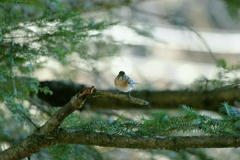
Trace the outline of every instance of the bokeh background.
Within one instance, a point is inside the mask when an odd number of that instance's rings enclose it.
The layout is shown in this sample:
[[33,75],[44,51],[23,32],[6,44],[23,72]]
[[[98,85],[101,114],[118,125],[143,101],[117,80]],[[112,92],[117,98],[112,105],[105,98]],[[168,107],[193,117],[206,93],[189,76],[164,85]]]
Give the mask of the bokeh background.
[[[164,89],[179,89],[179,87],[186,87],[202,75],[211,78],[215,76],[216,72],[216,59],[225,59],[229,65],[234,64],[239,64],[240,60],[240,47],[239,43],[240,35],[239,31],[240,27],[237,15],[231,15],[230,9],[225,1],[213,0],[209,1],[185,0],[176,0],[164,1],[137,1],[130,4],[122,5],[114,1],[108,3],[117,5],[110,9],[96,10],[82,15],[99,20],[113,20],[119,24],[107,29],[102,32],[102,41],[106,42],[108,46],[114,46],[118,48],[114,55],[91,62],[87,62],[72,56],[72,64],[68,68],[59,66],[54,62],[49,60],[45,70],[38,71],[34,74],[41,80],[51,80],[59,77],[63,70],[68,70],[75,74],[65,77],[62,73],[62,78],[89,85],[94,85],[98,88],[103,89],[109,89],[114,88],[113,80],[120,70],[124,70],[130,77],[141,84],[136,86],[136,90],[147,89],[153,90]],[[93,42],[88,42],[91,49],[91,54],[97,54],[99,47]],[[91,1],[84,3],[85,8],[94,8],[97,2]],[[76,1],[66,2],[69,6],[80,3]],[[99,6],[104,6],[104,3],[99,2]]]

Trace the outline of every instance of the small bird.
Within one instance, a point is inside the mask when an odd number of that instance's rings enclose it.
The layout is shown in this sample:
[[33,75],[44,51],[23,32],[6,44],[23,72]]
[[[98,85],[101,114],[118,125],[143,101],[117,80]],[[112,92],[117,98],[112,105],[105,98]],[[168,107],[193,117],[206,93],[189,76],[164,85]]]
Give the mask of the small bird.
[[117,89],[123,92],[129,92],[129,98],[131,97],[130,94],[130,93],[133,88],[134,84],[139,84],[135,82],[132,79],[126,75],[124,71],[120,71],[117,77],[115,78],[114,83]]

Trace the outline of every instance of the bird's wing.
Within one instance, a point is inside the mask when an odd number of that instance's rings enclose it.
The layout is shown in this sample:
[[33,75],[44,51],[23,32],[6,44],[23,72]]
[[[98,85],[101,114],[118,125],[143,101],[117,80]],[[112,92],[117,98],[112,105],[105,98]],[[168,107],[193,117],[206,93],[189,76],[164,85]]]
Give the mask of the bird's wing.
[[130,78],[127,76],[126,76],[128,83],[129,84],[131,85],[138,84],[140,83],[135,82]]

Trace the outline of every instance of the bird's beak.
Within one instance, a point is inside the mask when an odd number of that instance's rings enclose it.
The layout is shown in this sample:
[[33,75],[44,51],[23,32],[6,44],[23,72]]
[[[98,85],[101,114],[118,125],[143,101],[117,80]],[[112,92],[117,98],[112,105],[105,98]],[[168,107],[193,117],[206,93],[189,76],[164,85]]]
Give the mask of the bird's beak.
[[119,74],[117,77],[118,80],[120,77],[123,77]]

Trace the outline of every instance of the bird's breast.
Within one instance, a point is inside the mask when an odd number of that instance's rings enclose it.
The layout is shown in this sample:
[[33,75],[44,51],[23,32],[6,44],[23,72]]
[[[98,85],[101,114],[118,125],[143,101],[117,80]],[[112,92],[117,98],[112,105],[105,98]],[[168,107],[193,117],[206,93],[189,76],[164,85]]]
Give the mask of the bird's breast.
[[125,87],[129,87],[127,86],[129,85],[127,80],[125,80],[118,78],[120,79],[116,78],[114,82],[115,84],[115,86]]

